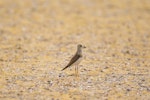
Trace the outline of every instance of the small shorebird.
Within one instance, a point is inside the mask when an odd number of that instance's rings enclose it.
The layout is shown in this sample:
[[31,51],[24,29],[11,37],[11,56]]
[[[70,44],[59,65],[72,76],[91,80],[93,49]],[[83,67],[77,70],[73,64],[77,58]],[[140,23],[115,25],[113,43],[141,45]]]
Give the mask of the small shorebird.
[[62,69],[62,71],[69,67],[73,65],[75,65],[75,73],[77,77],[78,75],[78,66],[82,59],[82,48],[86,48],[86,47],[81,45],[80,43],[78,46],[77,44],[77,51],[70,61],[67,66]]

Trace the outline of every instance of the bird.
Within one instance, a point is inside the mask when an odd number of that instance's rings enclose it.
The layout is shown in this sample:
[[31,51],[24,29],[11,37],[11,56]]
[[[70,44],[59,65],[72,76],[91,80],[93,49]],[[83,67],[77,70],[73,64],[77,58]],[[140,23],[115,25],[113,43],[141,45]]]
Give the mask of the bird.
[[71,59],[69,63],[68,62],[67,66],[65,66],[62,70],[62,71],[66,69],[71,66],[75,65],[75,75],[78,76],[78,66],[81,61],[83,57],[82,56],[82,48],[86,48],[86,47],[80,44],[77,45],[77,50],[75,54]]

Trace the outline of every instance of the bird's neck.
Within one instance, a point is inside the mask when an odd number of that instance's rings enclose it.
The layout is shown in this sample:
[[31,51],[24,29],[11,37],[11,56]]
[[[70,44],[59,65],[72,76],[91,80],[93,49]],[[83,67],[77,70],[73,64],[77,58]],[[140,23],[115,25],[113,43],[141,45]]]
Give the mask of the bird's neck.
[[82,56],[82,52],[81,48],[78,48],[77,50],[77,54]]

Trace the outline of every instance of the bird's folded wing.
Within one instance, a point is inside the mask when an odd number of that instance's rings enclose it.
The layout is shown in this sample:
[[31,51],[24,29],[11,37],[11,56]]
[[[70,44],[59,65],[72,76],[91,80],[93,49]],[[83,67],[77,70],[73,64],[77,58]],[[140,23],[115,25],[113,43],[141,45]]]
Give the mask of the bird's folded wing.
[[61,69],[64,70],[76,62],[81,56],[76,54],[74,57],[73,55],[73,57],[65,68]]

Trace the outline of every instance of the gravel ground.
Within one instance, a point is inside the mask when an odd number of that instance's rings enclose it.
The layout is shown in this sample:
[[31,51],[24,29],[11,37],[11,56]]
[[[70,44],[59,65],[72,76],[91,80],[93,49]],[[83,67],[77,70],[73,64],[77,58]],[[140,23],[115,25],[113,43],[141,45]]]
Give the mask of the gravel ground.
[[[150,100],[150,26],[150,0],[145,0],[104,0],[24,0],[26,1],[18,0],[0,0],[0,79],[0,100]],[[79,68],[80,76],[75,78],[74,71],[75,71],[73,66],[63,72],[61,70],[75,53],[77,44],[84,44],[87,48],[83,51],[84,59],[80,64]]]

